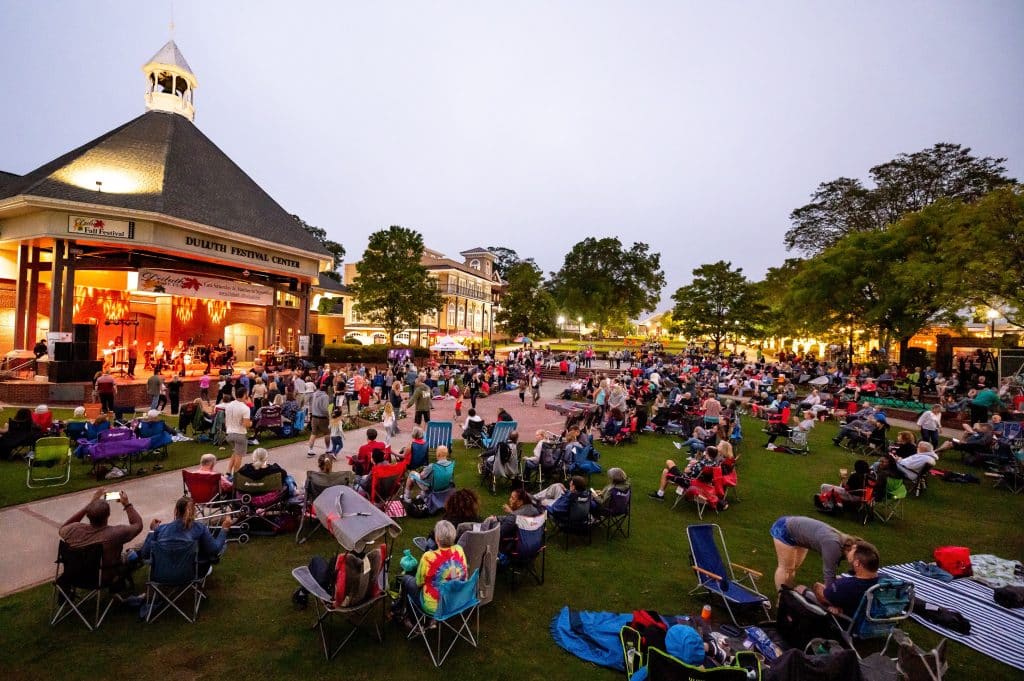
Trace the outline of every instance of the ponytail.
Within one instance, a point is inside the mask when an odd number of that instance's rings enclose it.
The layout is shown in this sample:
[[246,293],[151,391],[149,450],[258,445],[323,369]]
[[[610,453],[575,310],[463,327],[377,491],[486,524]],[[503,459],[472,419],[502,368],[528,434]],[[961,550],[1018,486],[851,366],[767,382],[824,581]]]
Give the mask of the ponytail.
[[175,505],[175,517],[181,520],[186,530],[190,529],[195,521],[196,509],[193,501],[190,497],[184,496],[179,498]]

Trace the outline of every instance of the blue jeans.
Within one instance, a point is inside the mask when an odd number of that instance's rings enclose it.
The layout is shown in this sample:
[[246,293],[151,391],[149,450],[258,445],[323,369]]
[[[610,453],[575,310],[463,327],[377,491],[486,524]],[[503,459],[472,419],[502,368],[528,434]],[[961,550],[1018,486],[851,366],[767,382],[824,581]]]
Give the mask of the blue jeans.
[[342,450],[344,442],[343,437],[339,436],[331,436],[331,447],[330,454],[338,454]]
[[157,409],[159,403],[160,397],[159,395],[151,396],[150,409],[153,410]]

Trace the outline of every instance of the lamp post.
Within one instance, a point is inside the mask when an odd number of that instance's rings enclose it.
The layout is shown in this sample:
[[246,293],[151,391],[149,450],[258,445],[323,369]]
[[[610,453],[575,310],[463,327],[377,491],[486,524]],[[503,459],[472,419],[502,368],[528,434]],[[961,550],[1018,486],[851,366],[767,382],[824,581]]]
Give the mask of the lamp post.
[[990,307],[986,314],[986,315],[989,320],[990,326],[990,338],[994,338],[995,322],[997,318],[999,318],[1000,314],[998,310],[991,308]]
[[582,326],[583,320],[582,316],[579,316],[577,321],[578,321],[579,338],[580,342],[581,344],[582,342]]
[[559,315],[557,319],[559,338],[559,343],[563,342],[562,341],[562,334],[564,329],[565,319],[564,315]]

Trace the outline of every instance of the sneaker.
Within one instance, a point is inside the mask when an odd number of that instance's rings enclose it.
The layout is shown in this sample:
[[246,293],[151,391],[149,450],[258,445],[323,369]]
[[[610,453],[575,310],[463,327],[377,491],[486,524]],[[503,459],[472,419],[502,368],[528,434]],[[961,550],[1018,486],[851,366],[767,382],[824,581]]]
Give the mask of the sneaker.
[[413,544],[421,551],[425,552],[430,550],[429,545],[429,539],[426,537],[418,536],[413,539]]
[[648,496],[653,499],[659,501],[664,501],[664,495],[657,492],[653,492],[648,494]]
[[765,449],[769,451],[773,451],[777,449],[777,447],[773,444],[770,444],[766,445]]
[[127,606],[131,608],[139,608],[144,604],[146,600],[143,595],[135,595],[124,598],[123,603]]
[[249,439],[248,444],[254,446],[258,446],[260,443],[258,439],[254,438],[250,440]]
[[316,456],[314,455],[316,455],[314,450],[310,449],[307,453],[307,457],[311,458]]

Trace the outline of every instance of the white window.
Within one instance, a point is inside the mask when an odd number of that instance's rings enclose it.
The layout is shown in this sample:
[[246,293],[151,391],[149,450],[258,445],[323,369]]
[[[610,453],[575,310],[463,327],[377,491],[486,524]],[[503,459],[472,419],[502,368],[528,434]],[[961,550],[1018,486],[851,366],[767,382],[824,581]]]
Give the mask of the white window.
[[474,259],[470,261],[470,267],[476,270],[480,270],[480,260],[478,259]]
[[454,328],[456,325],[456,307],[454,303],[449,303],[447,311],[447,328]]

